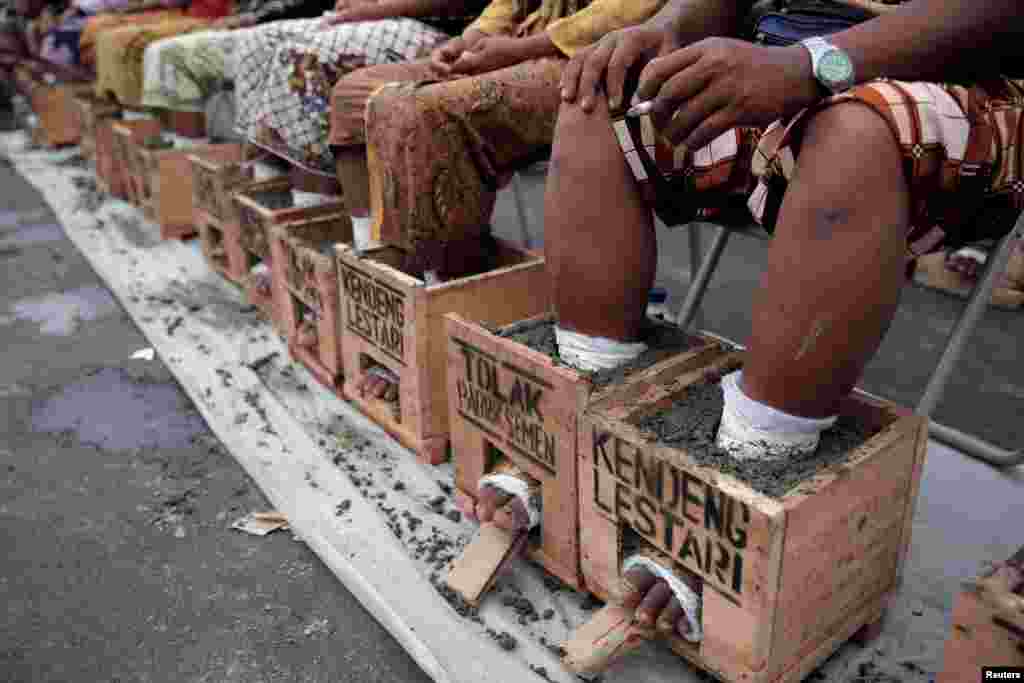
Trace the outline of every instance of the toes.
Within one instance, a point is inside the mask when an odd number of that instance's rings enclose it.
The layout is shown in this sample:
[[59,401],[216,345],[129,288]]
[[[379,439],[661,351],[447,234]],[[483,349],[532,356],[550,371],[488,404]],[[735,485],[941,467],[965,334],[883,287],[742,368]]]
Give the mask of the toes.
[[508,503],[497,510],[494,517],[494,522],[500,527],[511,533],[518,533],[529,530],[530,524],[530,519],[529,514],[521,499],[514,497]]
[[639,625],[649,628],[653,628],[661,612],[668,603],[672,596],[672,591],[664,580],[658,579],[641,601],[636,613],[636,620]]
[[476,510],[477,516],[481,523],[487,523],[493,521],[496,510],[508,503],[511,497],[510,495],[494,487],[488,486],[483,488],[478,497]]
[[637,607],[658,578],[644,567],[634,567],[626,572],[622,578],[616,599],[622,606],[630,608]]
[[[664,635],[672,635],[678,632],[681,635],[685,635],[689,628],[688,623],[685,616],[685,612],[678,598],[673,595],[666,606],[657,619],[656,628],[658,632]],[[683,631],[679,631],[681,621]]]
[[476,501],[468,496],[459,496],[457,502],[457,507],[462,515],[472,522],[477,522],[479,521],[476,514]]
[[378,383],[375,387],[374,396],[378,399],[383,399],[385,396],[391,383],[381,378]]

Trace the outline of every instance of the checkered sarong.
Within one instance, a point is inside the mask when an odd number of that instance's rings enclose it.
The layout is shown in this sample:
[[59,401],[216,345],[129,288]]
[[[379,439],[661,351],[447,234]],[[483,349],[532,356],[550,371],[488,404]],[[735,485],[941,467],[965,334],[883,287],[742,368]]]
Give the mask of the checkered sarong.
[[732,129],[702,148],[692,151],[673,145],[656,132],[649,116],[626,118],[622,112],[613,116],[613,126],[626,159],[645,199],[667,224],[676,225],[711,216],[743,202],[755,220],[770,232],[774,229],[781,202],[796,165],[796,152],[807,121],[814,112],[840,102],[857,101],[871,107],[889,123],[901,147],[911,196],[911,220],[907,237],[909,256],[918,256],[943,244],[954,245],[1007,233],[1024,203],[1024,81],[999,79],[969,87],[928,83],[879,80],[859,85],[844,94],[831,97],[785,122],[778,121],[763,129]]
[[328,142],[331,88],[342,75],[366,66],[411,60],[429,53],[435,46],[448,39],[446,34],[422,22],[410,19],[394,19],[327,26],[318,18],[314,19],[274,22],[249,31],[233,55],[235,80],[238,132],[247,139],[311,171],[335,175],[334,160]]

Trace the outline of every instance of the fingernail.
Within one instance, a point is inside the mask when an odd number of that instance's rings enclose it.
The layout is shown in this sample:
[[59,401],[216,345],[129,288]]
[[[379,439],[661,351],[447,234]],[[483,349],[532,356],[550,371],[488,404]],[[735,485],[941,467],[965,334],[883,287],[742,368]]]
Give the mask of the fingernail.
[[569,93],[567,88],[563,88],[561,91],[561,98],[566,101],[568,101],[569,97]]
[[584,110],[589,111],[593,108],[593,103],[592,98],[588,97],[583,100],[582,106]]
[[618,109],[620,105],[620,101],[618,97],[613,97],[609,102],[609,107],[612,109]]
[[653,109],[653,102],[649,101],[645,101],[633,106],[626,112],[626,116],[633,117],[637,117],[651,113]]

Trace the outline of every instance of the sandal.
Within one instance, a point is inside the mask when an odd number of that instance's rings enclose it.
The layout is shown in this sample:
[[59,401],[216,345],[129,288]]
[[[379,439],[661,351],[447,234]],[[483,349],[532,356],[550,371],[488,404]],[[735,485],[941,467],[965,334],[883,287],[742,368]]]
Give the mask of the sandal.
[[[972,293],[993,243],[978,243],[955,251],[931,253],[919,258],[914,273],[914,281],[918,285],[965,299]],[[1016,310],[1024,306],[1024,245],[1019,242],[1014,245],[1010,260],[1005,271],[1000,277],[992,291],[990,304],[999,309]]]

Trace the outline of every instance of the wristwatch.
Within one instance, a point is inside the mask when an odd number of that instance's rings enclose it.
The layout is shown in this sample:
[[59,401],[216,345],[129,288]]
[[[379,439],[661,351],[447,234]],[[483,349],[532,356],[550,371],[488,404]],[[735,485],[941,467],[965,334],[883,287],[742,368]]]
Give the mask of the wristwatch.
[[853,63],[848,54],[822,37],[812,37],[799,42],[810,53],[813,74],[819,83],[831,94],[838,94],[850,88],[855,84]]

